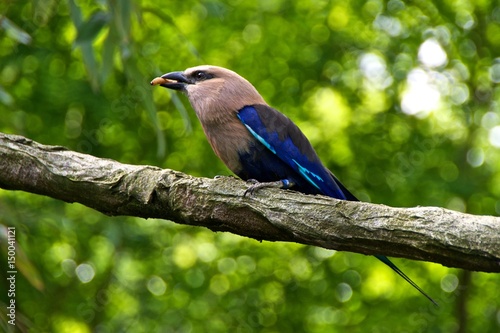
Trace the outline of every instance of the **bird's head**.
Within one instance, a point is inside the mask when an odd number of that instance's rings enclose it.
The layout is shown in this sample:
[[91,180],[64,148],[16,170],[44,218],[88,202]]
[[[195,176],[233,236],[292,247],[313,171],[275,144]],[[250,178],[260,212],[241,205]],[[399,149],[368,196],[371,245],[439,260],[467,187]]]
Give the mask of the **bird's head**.
[[163,87],[184,92],[187,94],[191,104],[199,117],[216,117],[229,113],[235,113],[246,105],[262,104],[266,104],[263,99],[251,83],[233,71],[221,67],[206,65],[186,69],[185,71],[179,72],[171,72],[154,79],[151,83],[153,85],[159,85]]

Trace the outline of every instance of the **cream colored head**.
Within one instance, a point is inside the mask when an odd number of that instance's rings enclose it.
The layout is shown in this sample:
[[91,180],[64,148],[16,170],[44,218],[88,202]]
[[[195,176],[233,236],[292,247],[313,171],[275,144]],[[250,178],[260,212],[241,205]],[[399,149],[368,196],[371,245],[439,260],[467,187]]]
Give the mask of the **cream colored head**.
[[219,121],[225,118],[230,114],[235,115],[237,111],[247,105],[266,104],[263,99],[251,83],[233,71],[221,67],[208,65],[200,66],[189,68],[182,72],[174,72],[163,75],[164,83],[160,83],[161,86],[172,89],[184,91],[187,95],[192,106],[200,119],[204,121]]

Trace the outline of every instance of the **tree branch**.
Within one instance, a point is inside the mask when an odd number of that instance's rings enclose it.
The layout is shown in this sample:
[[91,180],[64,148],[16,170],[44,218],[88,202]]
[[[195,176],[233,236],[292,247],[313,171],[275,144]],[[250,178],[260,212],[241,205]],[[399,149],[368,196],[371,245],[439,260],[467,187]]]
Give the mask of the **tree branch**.
[[244,182],[230,177],[224,177],[216,179],[195,178],[176,171],[149,166],[134,166],[71,151],[59,146],[46,146],[20,136],[0,134],[0,188],[25,191],[44,195],[71,203],[78,202],[108,215],[126,215],[147,218],[159,218],[171,220],[177,223],[207,227],[214,231],[225,231],[259,240],[296,242],[325,248],[369,254],[377,254],[436,262],[447,266],[487,272],[500,272],[500,218],[489,216],[476,216],[433,207],[397,208],[367,203],[343,201],[327,197],[305,195],[291,191],[268,189],[259,190],[253,197],[242,197],[247,186]]

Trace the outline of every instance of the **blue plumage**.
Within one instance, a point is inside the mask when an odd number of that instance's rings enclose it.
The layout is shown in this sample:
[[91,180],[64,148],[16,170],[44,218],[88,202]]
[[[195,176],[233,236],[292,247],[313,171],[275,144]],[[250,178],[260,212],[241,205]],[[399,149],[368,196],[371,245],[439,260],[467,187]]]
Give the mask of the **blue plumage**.
[[[217,66],[199,66],[185,71],[168,73],[152,81],[152,84],[160,84],[166,88],[185,91],[202,125],[206,135],[217,156],[236,174],[244,180],[256,180],[261,184],[254,184],[251,188],[256,189],[268,186],[279,186],[283,188],[290,188],[308,194],[320,194],[343,200],[358,201],[356,197],[350,193],[322,163],[307,138],[289,118],[267,105],[255,88],[246,80],[232,71]],[[438,304],[430,297],[385,256],[374,256],[387,265],[436,305]]]
[[[346,197],[328,169],[324,167],[307,139],[294,123],[288,118],[274,109],[266,105],[246,106],[238,112],[237,116],[259,143],[272,152],[272,156],[265,156],[264,161],[259,161],[264,157],[259,154],[242,154],[241,159],[243,169],[249,178],[253,178],[260,181],[273,181],[286,179],[295,184],[294,189],[309,194],[321,194],[345,200]],[[263,172],[268,174],[265,180],[252,176],[252,173],[261,176]],[[255,143],[251,149],[256,149],[262,152]],[[250,163],[246,159],[251,158],[256,159]],[[259,171],[255,171],[256,166]]]

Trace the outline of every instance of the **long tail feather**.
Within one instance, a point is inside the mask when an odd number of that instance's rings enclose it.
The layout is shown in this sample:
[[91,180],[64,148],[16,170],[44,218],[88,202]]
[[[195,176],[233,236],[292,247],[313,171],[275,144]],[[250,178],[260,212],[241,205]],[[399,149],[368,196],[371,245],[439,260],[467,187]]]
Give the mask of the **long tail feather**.
[[385,256],[377,255],[374,256],[388,266],[404,279],[411,285],[416,289],[423,295],[432,302],[435,306],[439,306],[437,302],[433,299],[425,292],[414,282],[404,273],[392,262]]

